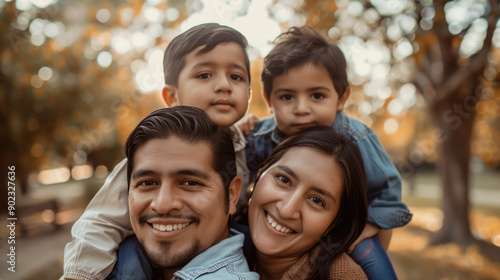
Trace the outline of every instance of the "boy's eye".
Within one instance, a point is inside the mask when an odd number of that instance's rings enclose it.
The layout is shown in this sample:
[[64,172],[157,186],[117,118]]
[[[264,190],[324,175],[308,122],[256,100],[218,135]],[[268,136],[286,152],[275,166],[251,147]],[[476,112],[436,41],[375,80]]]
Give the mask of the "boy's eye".
[[312,94],[312,99],[319,100],[324,98],[325,97],[324,94],[320,93],[316,93]]
[[241,75],[237,74],[231,74],[230,77],[232,80],[239,81],[243,81],[244,79]]
[[198,74],[196,77],[200,79],[207,79],[211,77],[212,75],[208,73],[200,73],[202,74]]
[[293,96],[289,94],[285,94],[281,96],[280,99],[285,101],[289,101],[293,99]]

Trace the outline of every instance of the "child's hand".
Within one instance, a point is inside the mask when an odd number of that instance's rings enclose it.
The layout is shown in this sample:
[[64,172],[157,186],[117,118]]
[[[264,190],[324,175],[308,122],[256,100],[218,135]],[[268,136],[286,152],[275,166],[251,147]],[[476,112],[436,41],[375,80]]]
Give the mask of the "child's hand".
[[365,227],[360,235],[355,241],[348,249],[348,254],[351,254],[356,246],[362,241],[365,239],[372,237],[377,234],[380,230],[376,225],[369,223],[368,222],[365,226]]
[[251,131],[255,128],[255,125],[258,120],[258,119],[254,114],[250,113],[241,118],[241,119],[235,124],[245,136],[249,135]]

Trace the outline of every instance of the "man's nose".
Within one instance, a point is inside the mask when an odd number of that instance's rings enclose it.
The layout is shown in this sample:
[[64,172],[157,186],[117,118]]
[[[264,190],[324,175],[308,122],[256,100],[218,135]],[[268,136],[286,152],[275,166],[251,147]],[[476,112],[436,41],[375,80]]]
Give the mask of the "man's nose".
[[298,97],[300,98],[296,98],[295,104],[294,111],[295,114],[300,115],[308,114],[311,112],[310,109],[310,102],[308,98],[302,97]]
[[150,205],[152,210],[160,214],[165,214],[174,209],[178,210],[182,208],[182,203],[177,188],[171,183],[163,183],[155,195]]

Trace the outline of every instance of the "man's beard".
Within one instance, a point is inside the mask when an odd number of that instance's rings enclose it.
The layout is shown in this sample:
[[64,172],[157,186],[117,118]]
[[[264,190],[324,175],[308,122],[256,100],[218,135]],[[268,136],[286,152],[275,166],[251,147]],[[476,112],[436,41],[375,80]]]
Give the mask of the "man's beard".
[[[171,252],[170,250],[171,242],[161,242],[157,244],[156,250],[151,251],[145,250],[148,259],[155,265],[162,269],[166,270],[175,269],[177,270],[182,268],[200,253],[203,251],[201,247],[201,243],[197,238],[190,248],[181,252]],[[144,243],[141,241],[142,245]]]

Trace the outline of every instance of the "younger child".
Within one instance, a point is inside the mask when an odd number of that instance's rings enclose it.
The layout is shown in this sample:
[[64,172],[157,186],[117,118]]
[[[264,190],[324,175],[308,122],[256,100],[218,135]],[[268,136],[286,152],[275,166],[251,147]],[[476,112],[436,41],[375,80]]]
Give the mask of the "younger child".
[[[182,105],[197,107],[207,112],[212,122],[228,130],[231,134],[236,154],[237,173],[243,179],[243,185],[248,185],[249,179],[244,156],[245,141],[243,135],[232,125],[246,113],[250,97],[250,65],[246,49],[248,43],[242,34],[231,28],[212,23],[200,25],[192,28],[173,39],[165,51],[164,62],[165,86],[162,93],[163,98],[168,107]],[[112,270],[116,260],[116,252],[120,243],[128,236],[132,234],[128,206],[127,161],[123,160],[114,169],[80,218],[72,228],[73,241],[67,244],[65,250],[64,279],[105,279]]]
[[351,256],[365,271],[369,279],[397,279],[391,264],[378,238],[377,233],[387,247],[390,240],[390,229],[406,225],[412,217],[405,204],[401,202],[401,180],[399,174],[391,162],[372,130],[357,120],[350,118],[342,112],[349,93],[349,86],[346,70],[346,61],[340,49],[335,45],[327,42],[325,38],[311,27],[294,27],[280,36],[276,45],[265,59],[262,77],[264,96],[273,116],[258,121],[247,138],[246,154],[248,167],[253,179],[260,165],[270,154],[273,149],[285,138],[312,126],[333,126],[336,130],[352,139],[357,145],[363,158],[367,181],[369,207],[367,224],[361,235],[350,249]]

